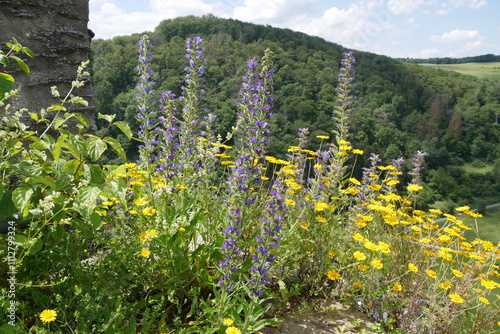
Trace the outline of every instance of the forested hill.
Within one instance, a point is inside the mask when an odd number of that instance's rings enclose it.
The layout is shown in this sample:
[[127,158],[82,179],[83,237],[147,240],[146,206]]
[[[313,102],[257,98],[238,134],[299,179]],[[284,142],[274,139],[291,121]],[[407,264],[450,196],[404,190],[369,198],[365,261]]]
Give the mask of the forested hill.
[[[406,63],[371,53],[355,51],[357,77],[353,121],[354,146],[367,152],[375,152],[387,161],[401,156],[409,158],[418,150],[428,151],[426,182],[427,186],[421,197],[421,204],[448,205],[470,201],[474,198],[499,196],[500,188],[494,181],[500,182],[500,84],[454,73]],[[273,109],[275,116],[272,128],[271,152],[276,155],[283,154],[289,145],[293,145],[299,128],[308,127],[311,131],[311,147],[318,145],[315,135],[326,134],[335,126],[331,120],[340,61],[345,48],[320,38],[289,30],[206,16],[200,18],[192,16],[163,21],[153,32],[148,33],[154,45],[154,66],[158,91],[170,90],[181,95],[180,88],[184,80],[185,54],[185,38],[200,35],[206,48],[207,69],[205,86],[207,107],[218,116],[221,134],[225,135],[234,123],[239,90],[246,60],[255,56],[260,58],[267,47],[273,51],[276,70],[275,103]],[[135,124],[134,92],[137,42],[141,34],[105,40],[95,40],[92,46],[94,65],[94,88],[97,111],[104,114],[117,113],[119,118]],[[486,168],[487,173],[478,173],[461,167],[465,164]],[[132,156],[135,148],[130,143],[129,152]],[[492,168],[496,160],[497,169]]]
[[425,58],[426,59],[418,58],[399,58],[398,60],[410,63],[423,64],[459,64],[475,62],[483,63],[486,62],[500,62],[500,55],[488,54],[484,54],[486,55],[473,56],[458,58],[447,57],[443,57]]

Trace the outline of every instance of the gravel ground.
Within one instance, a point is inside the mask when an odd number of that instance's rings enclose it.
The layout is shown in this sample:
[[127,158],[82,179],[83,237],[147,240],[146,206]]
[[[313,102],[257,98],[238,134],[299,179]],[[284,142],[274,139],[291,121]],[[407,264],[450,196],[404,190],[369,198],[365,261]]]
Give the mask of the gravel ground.
[[372,333],[371,328],[372,322],[364,315],[348,307],[335,302],[322,302],[310,306],[290,314],[286,314],[282,316],[284,320],[276,327],[262,329],[259,333],[268,334],[339,334],[353,334],[358,333],[364,328],[368,333]]

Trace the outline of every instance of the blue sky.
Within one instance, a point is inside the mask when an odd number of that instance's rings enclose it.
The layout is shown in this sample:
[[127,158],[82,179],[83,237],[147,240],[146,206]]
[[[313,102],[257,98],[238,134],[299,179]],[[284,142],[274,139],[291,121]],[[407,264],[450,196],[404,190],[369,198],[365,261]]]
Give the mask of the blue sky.
[[314,35],[350,48],[396,57],[428,58],[433,57],[461,57],[479,55],[489,53],[500,54],[500,1],[496,0],[316,0],[90,0],[90,19],[89,26],[95,33],[97,38],[111,38],[115,36],[152,31],[162,20],[189,15],[199,16],[210,13],[216,16],[295,30]]

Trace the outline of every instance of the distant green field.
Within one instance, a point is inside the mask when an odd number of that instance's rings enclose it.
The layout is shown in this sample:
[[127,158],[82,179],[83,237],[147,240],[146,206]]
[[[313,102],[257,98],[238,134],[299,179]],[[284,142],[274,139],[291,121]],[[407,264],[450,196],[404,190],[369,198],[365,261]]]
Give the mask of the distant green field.
[[[477,219],[477,225],[479,232],[479,236],[481,239],[490,241],[496,244],[500,241],[500,207],[496,207],[488,209],[482,218]],[[466,224],[474,228],[475,228],[476,224],[473,218],[466,216],[459,216],[460,219],[463,219]],[[476,236],[473,231],[469,231],[464,236],[469,240],[473,240]]]
[[488,62],[484,63],[474,63],[452,64],[420,64],[424,66],[436,68],[447,70],[452,70],[460,73],[474,76],[483,79],[488,79],[493,80],[500,81],[500,62]]

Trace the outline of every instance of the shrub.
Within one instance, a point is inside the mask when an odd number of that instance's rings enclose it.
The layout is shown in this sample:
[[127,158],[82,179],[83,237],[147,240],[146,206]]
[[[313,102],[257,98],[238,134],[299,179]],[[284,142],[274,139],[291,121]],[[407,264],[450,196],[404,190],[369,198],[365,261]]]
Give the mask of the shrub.
[[[139,80],[137,91],[139,130],[134,139],[140,141],[138,161],[115,165],[99,165],[99,158],[110,147],[125,158],[121,145],[113,138],[85,133],[89,121],[77,114],[67,112],[70,103],[86,103],[68,92],[60,103],[30,117],[46,125],[47,130],[36,134],[20,122],[18,113],[2,119],[0,215],[8,226],[8,233],[2,237],[9,271],[2,283],[11,294],[2,294],[3,316],[7,317],[13,304],[14,320],[1,329],[16,327],[26,333],[154,333],[158,332],[199,333],[251,333],[280,320],[273,316],[289,299],[332,296],[356,305],[388,329],[399,328],[412,333],[491,333],[497,328],[499,299],[491,292],[497,289],[499,246],[482,240],[465,240],[462,233],[470,228],[454,216],[435,209],[425,212],[414,209],[421,182],[420,173],[425,153],[416,153],[406,186],[401,185],[403,158],[382,166],[379,156],[371,155],[360,179],[353,178],[352,167],[364,152],[351,146],[349,130],[354,73],[352,52],[344,55],[337,88],[337,105],[332,116],[338,126],[329,135],[317,135],[322,144],[317,151],[308,150],[309,130],[300,129],[297,146],[290,146],[286,159],[268,156],[273,82],[272,52],[267,50],[261,60],[249,59],[241,89],[236,126],[224,137],[216,132],[216,118],[203,107],[205,63],[201,38],[187,39],[186,82],[181,96],[155,92],[152,48],[146,36],[139,41]],[[115,122],[113,116],[98,115],[112,126],[118,126],[130,139],[134,135],[125,122]],[[86,73],[82,67],[72,88],[77,89]],[[467,206],[456,210],[478,218]],[[68,119],[76,119],[79,126],[68,128]],[[446,220],[441,226],[436,223],[437,218]]]

